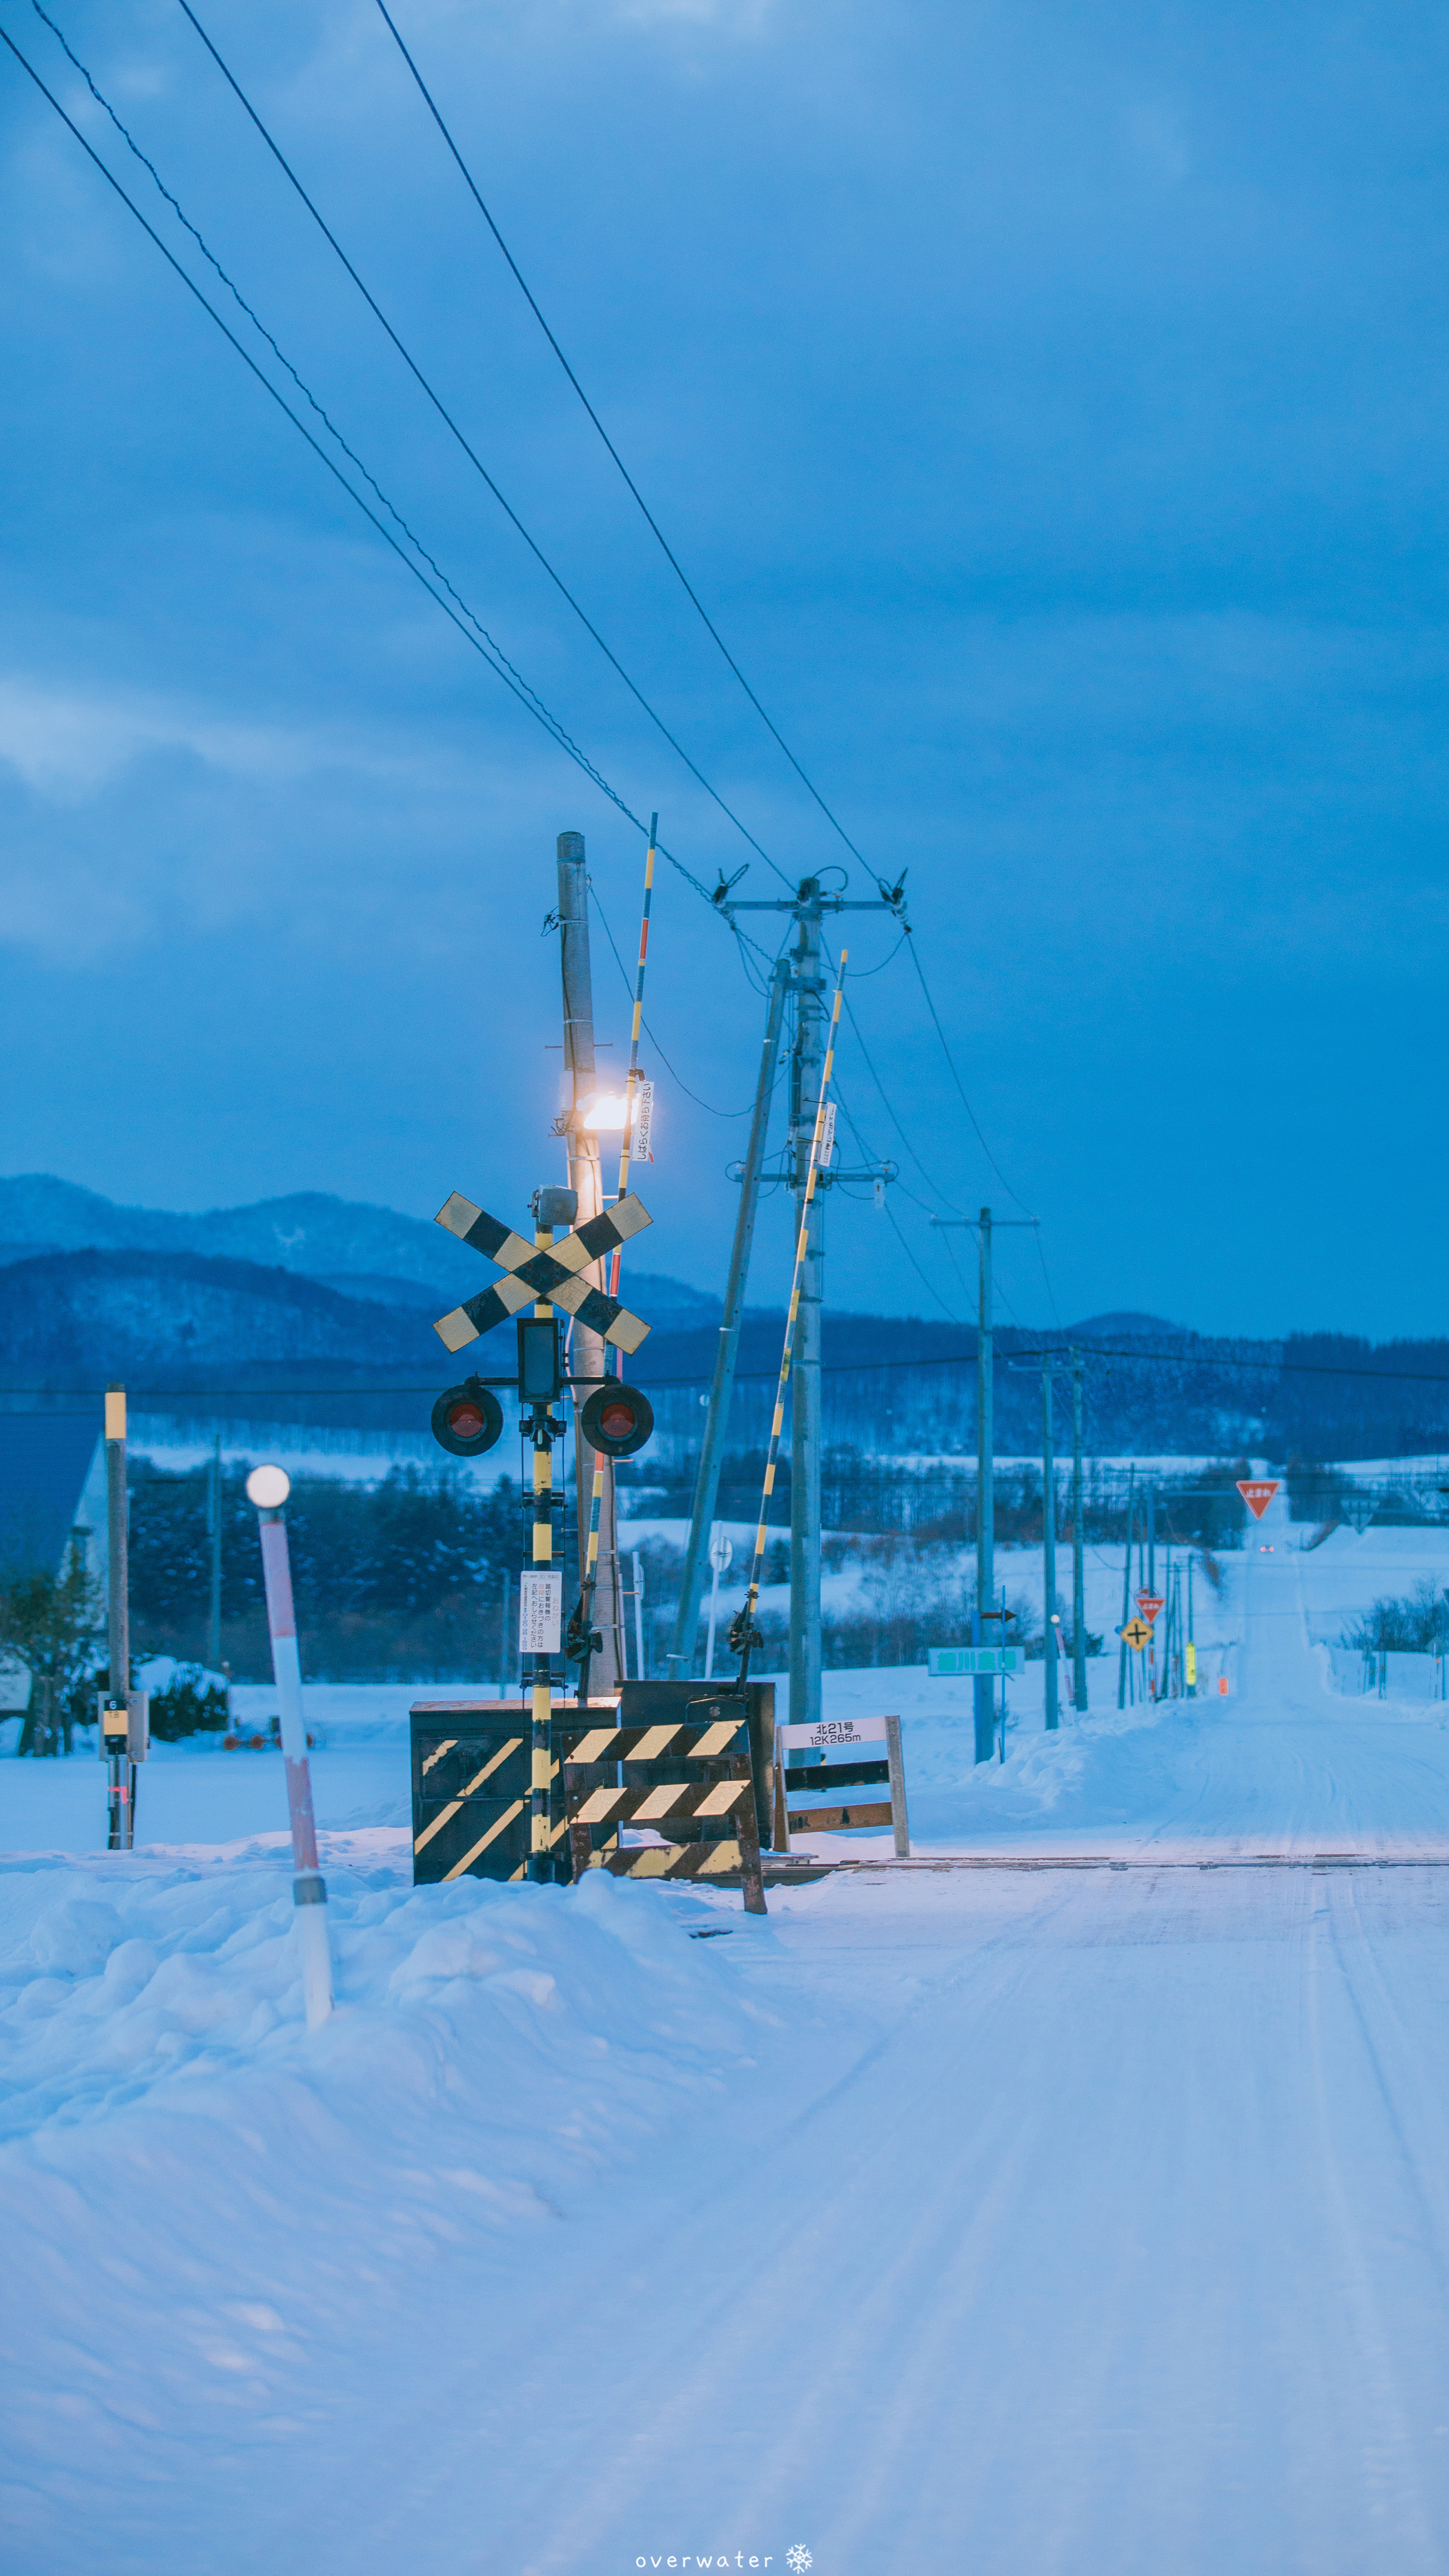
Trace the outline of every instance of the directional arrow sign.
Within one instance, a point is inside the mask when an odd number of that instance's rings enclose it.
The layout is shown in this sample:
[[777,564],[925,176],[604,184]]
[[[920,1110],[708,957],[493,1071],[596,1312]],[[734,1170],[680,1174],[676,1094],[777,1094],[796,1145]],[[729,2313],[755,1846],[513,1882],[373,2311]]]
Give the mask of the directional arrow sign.
[[1165,1605],[1165,1596],[1156,1596],[1145,1590],[1138,1591],[1135,1597],[1141,1617],[1151,1626],[1158,1614]]
[[1279,1490],[1281,1480],[1237,1480],[1237,1487],[1255,1520],[1261,1520],[1268,1505]]
[[1140,1617],[1134,1617],[1122,1626],[1117,1632],[1132,1649],[1139,1651],[1145,1648],[1151,1638],[1151,1629],[1145,1620]]

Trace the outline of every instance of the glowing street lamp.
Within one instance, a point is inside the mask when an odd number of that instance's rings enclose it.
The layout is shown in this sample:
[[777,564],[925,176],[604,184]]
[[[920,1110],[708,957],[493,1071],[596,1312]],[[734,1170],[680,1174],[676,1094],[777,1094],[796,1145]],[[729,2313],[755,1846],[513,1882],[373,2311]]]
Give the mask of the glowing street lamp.
[[592,1132],[607,1132],[622,1133],[626,1123],[627,1106],[624,1096],[598,1091],[581,1105],[580,1116],[585,1127]]

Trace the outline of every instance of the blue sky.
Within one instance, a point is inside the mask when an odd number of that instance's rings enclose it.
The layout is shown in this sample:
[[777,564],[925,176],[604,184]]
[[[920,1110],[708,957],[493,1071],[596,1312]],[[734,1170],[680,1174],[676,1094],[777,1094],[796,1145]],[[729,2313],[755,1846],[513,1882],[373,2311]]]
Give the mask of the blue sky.
[[[982,1131],[1041,1235],[1061,1316],[1138,1306],[1219,1331],[1330,1325],[1382,1335],[1449,1328],[1443,1181],[1446,30],[1429,9],[742,5],[397,4],[396,14],[541,305],[752,683],[873,868],[908,875],[915,938]],[[4,207],[0,675],[1,1163],[180,1208],[324,1187],[427,1215],[455,1185],[511,1214],[555,1165],[557,950],[544,936],[558,829],[582,828],[599,898],[626,960],[635,945],[642,845],[467,649],[301,445],[7,55],[0,63]],[[373,0],[197,0],[197,13],[514,507],[690,754],[788,874],[848,859],[751,712],[639,520],[430,125]],[[703,880],[752,855],[640,713],[439,425],[171,0],[55,0],[51,13],[292,360],[510,656],[620,791]],[[981,1152],[894,934],[870,922],[853,938],[858,1023],[916,1164],[849,1036],[842,1090],[871,1151],[900,1161],[895,1219],[837,1199],[828,1225],[831,1302],[938,1314],[966,1295],[926,1211],[1012,1202]],[[714,1285],[725,1259],[747,1103],[762,1007],[717,920],[662,871],[647,1014],[694,1103],[659,1061],[652,1266]],[[2,22],[178,251],[179,232],[26,0],[0,0]],[[1023,1322],[1051,1312],[1026,1234],[1004,1245],[1004,1292]],[[595,934],[600,1033],[627,1039],[625,987]],[[788,1228],[778,1199],[760,1232],[760,1287],[784,1278]],[[758,858],[741,892],[780,891]]]

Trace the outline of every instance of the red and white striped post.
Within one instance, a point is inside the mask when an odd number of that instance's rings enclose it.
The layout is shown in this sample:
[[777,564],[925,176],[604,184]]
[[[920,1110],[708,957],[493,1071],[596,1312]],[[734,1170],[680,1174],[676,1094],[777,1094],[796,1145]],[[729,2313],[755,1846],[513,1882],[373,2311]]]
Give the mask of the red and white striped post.
[[294,1892],[308,2029],[316,2029],[329,2017],[334,2002],[326,1910],[326,1888],[319,1869],[286,1528],[282,1508],[290,1490],[290,1479],[282,1468],[265,1464],[253,1470],[247,1481],[247,1497],[257,1507],[274,1675],[277,1690],[294,1860]]

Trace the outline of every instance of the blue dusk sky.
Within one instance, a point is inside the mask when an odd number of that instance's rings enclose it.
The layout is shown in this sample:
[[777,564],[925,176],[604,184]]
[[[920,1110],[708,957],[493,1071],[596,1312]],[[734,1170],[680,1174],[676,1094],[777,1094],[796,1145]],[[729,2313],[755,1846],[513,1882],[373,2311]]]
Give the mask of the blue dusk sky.
[[[1036,1213],[1058,1314],[1144,1308],[1217,1332],[1323,1325],[1384,1336],[1449,1328],[1445,1128],[1446,20],[1429,7],[818,5],[798,0],[393,0],[394,14],[534,295],[749,682],[867,863],[854,861],[752,710],[660,553],[513,280],[371,0],[195,0],[199,20],[505,498],[670,732],[787,877],[843,864],[855,897],[906,869],[913,936],[993,1171],[889,920],[858,922],[840,1085],[866,1149],[901,1166],[886,1215],[837,1193],[828,1220],[831,1304],[964,1314],[970,1255],[926,1218],[982,1204]],[[191,1209],[319,1188],[428,1216],[454,1186],[512,1217],[558,1166],[558,943],[543,932],[560,828],[588,837],[599,1027],[623,1065],[628,1001],[601,919],[633,969],[642,840],[465,643],[250,375],[4,48],[0,655],[1,1169],[55,1172],[124,1200]],[[632,698],[416,385],[175,0],[46,0],[51,17],[358,457],[569,736],[700,881],[751,863],[743,896],[783,889]],[[681,875],[660,867],[647,1003],[657,1100],[650,1266],[717,1286],[730,1224],[763,1008],[729,933]],[[27,0],[0,0],[2,26],[276,382],[289,384]],[[1003,1290],[1022,1322],[1051,1319],[1045,1279],[1025,1231],[1003,1239]],[[778,1196],[761,1221],[756,1293],[782,1286],[790,1231]]]

